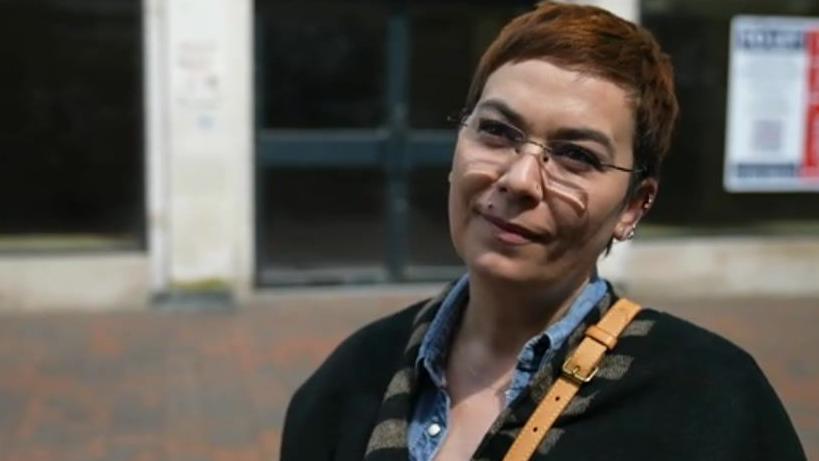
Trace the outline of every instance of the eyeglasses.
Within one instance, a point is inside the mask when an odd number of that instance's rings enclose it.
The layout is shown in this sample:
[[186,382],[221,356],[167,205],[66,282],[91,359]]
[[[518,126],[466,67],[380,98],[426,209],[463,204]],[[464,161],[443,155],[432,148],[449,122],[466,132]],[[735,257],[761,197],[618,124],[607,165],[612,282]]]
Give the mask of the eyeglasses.
[[474,114],[449,118],[456,120],[459,125],[465,128],[471,140],[486,148],[502,154],[521,154],[527,144],[540,148],[542,152],[541,159],[544,164],[553,163],[557,173],[565,177],[586,177],[594,173],[603,173],[609,170],[615,170],[630,173],[640,174],[643,168],[629,168],[610,163],[603,162],[598,155],[589,149],[569,141],[552,141],[548,145],[531,139],[520,129],[504,121],[488,116],[478,116]]

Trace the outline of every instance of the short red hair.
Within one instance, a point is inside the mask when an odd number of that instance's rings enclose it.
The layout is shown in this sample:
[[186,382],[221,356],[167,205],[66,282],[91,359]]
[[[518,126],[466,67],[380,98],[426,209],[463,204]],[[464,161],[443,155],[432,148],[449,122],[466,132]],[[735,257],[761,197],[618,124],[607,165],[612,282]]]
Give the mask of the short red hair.
[[483,55],[475,72],[467,97],[465,110],[470,113],[477,104],[488,76],[504,64],[532,59],[543,59],[559,66],[575,70],[611,81],[629,92],[633,99],[636,130],[633,147],[635,165],[642,169],[642,177],[658,177],[661,164],[669,148],[673,127],[678,114],[678,103],[674,92],[673,71],[669,57],[664,53],[650,32],[607,11],[596,7],[546,1],[541,3],[532,11],[517,17],[507,24]]

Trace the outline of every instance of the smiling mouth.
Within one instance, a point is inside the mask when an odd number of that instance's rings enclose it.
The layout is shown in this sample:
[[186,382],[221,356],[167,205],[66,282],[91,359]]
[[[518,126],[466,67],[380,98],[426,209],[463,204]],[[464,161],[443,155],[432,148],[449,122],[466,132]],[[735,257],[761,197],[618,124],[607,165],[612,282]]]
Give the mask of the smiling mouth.
[[[519,225],[515,224],[494,216],[483,213],[479,213],[480,216],[493,225],[501,231],[499,238],[510,243],[520,244],[534,242],[542,242],[545,238],[538,233]],[[504,236],[513,238],[503,238]]]

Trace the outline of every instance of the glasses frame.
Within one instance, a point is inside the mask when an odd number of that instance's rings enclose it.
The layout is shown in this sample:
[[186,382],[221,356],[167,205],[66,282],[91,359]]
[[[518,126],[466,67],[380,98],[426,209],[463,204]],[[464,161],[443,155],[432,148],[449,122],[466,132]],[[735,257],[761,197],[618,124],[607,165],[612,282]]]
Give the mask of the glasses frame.
[[[520,134],[520,141],[514,141],[513,148],[519,155],[524,144],[529,144],[540,148],[546,156],[551,156],[552,149],[547,145],[541,142],[532,139],[522,130],[513,124],[505,122],[504,123]],[[601,161],[598,165],[603,173],[611,169],[632,174],[639,176],[645,172],[645,168],[640,166],[633,168],[629,168],[617,165],[613,163],[606,163]],[[455,114],[448,116],[447,121],[463,128],[470,128],[469,123],[466,121],[472,112],[464,109]]]

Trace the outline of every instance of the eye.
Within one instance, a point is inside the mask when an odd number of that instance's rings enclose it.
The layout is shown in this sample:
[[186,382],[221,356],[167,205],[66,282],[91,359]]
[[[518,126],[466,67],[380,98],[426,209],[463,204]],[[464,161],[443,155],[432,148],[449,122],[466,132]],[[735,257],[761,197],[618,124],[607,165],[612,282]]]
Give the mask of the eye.
[[592,169],[600,171],[603,167],[601,162],[597,155],[585,148],[575,144],[569,143],[555,143],[550,151],[554,159],[559,162],[565,167],[571,170],[578,171],[586,171]]
[[485,142],[492,144],[501,144],[506,145],[521,142],[524,137],[521,131],[514,127],[506,123],[496,120],[483,118],[478,120],[476,130],[481,139]]

